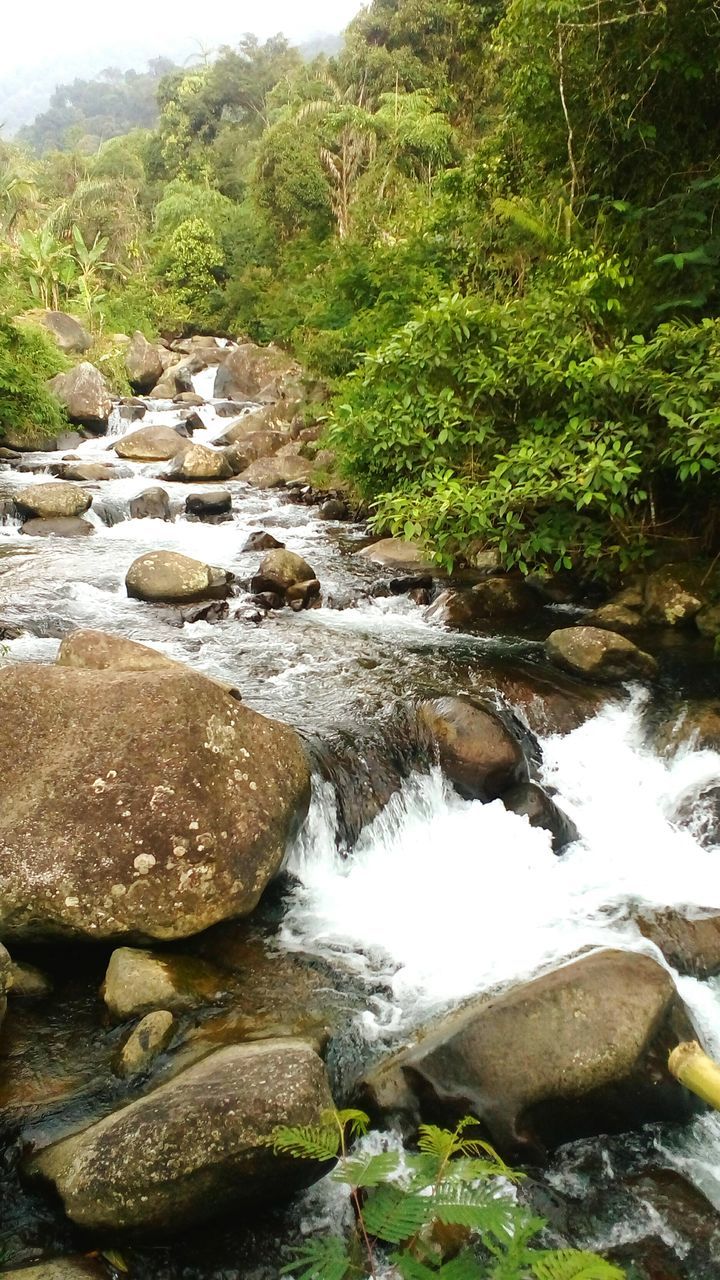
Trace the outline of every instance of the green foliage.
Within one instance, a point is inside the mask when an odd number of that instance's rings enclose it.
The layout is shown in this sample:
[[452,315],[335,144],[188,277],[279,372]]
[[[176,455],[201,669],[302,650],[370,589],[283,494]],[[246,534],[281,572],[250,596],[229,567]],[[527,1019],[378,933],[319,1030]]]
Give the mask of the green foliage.
[[[468,1115],[452,1131],[429,1125],[420,1126],[417,1154],[388,1151],[377,1154],[348,1155],[350,1137],[366,1133],[368,1119],[362,1112],[350,1111],[327,1116],[318,1129],[279,1128],[271,1139],[274,1150],[300,1158],[327,1159],[332,1151],[339,1159],[332,1178],[349,1186],[356,1219],[356,1232],[348,1247],[342,1239],[333,1236],[306,1241],[281,1273],[302,1280],[344,1280],[348,1277],[376,1277],[388,1261],[404,1280],[621,1280],[625,1273],[593,1254],[574,1250],[539,1250],[532,1243],[544,1223],[529,1214],[504,1192],[498,1178],[506,1185],[517,1178],[487,1143],[473,1136],[479,1121]],[[446,1255],[436,1231],[437,1226],[461,1228],[460,1245]]]
[[0,316],[0,440],[9,435],[20,441],[31,438],[34,432],[49,436],[62,429],[65,419],[60,407],[45,386],[46,379],[61,371],[65,364],[50,339],[31,326],[19,326]]

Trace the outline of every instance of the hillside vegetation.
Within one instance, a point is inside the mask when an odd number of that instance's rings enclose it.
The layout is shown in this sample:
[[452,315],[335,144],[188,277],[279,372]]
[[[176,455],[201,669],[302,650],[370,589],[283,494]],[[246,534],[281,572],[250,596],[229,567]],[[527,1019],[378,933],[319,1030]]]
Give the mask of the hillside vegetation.
[[[37,159],[21,147],[3,147],[0,174],[2,307],[11,316],[36,305],[74,308],[102,340],[118,330],[223,332],[286,345],[330,390],[327,430],[350,484],[372,503],[378,525],[422,540],[448,564],[476,547],[497,548],[505,564],[612,573],[681,538],[714,555],[720,540],[716,513],[720,470],[720,235],[716,224],[720,194],[720,25],[713,0],[375,0],[350,26],[341,52],[307,61],[280,36],[261,44],[250,36],[206,65],[172,70],[158,85],[158,124],[84,149],[54,150]],[[8,323],[0,333],[0,367],[12,330]]]

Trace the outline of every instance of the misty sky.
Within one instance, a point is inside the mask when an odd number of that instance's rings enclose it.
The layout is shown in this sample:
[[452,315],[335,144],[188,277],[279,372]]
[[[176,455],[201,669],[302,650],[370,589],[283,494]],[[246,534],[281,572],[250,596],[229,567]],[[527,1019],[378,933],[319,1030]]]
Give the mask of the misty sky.
[[281,31],[294,40],[341,30],[362,6],[362,0],[248,0],[211,0],[205,5],[196,0],[123,0],[120,4],[99,0],[17,0],[4,6],[0,52],[0,75],[66,58],[74,69],[79,60],[95,61],[100,56],[103,66],[112,61],[125,67],[134,50],[152,50],[176,57],[179,50],[201,47],[211,49],[223,43],[232,44],[247,30],[264,37]]

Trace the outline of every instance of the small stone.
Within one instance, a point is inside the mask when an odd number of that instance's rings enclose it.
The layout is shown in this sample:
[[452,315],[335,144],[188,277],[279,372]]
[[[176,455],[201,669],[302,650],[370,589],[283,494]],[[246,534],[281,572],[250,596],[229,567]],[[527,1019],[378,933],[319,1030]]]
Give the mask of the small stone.
[[122,1048],[118,1066],[118,1074],[125,1077],[131,1076],[145,1070],[168,1045],[172,1036],[174,1025],[174,1016],[169,1010],[157,1010],[147,1014],[133,1030]]
[[241,550],[243,553],[254,551],[263,551],[275,549],[284,549],[285,544],[279,541],[271,534],[261,530],[251,533],[245,543]]
[[123,946],[112,953],[101,992],[112,1019],[119,1021],[159,1010],[184,1010],[215,1002],[223,995],[225,990],[219,972],[209,965],[193,958],[170,954],[162,956],[148,950]]
[[578,626],[556,630],[548,637],[545,646],[548,657],[562,667],[575,674],[584,675],[600,681],[618,681],[655,678],[658,670],[656,660],[625,637],[614,632],[588,626]]
[[23,962],[13,962],[11,969],[11,993],[13,998],[30,999],[42,999],[48,996],[52,991],[52,983],[40,969],[31,964]]

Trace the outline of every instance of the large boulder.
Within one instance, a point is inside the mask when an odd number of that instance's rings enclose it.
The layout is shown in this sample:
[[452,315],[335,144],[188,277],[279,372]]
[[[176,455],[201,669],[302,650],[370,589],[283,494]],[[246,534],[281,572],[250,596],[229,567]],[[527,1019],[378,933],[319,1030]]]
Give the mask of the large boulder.
[[404,1050],[376,1069],[365,1084],[372,1108],[383,1113],[417,1113],[419,1099],[449,1116],[471,1112],[485,1124],[495,1145],[506,1155],[533,1154],[580,1137],[637,1128],[652,1120],[684,1120],[699,1104],[671,1077],[667,1069],[668,1052],[681,1040],[694,1039],[696,1034],[669,972],[647,955],[608,949],[594,952],[494,997],[480,997],[431,1026],[414,1047]]
[[295,585],[317,579],[315,571],[302,556],[283,548],[267,551],[261,561],[258,572],[252,580],[253,591],[270,591],[282,594]]
[[185,668],[157,650],[119,636],[92,629],[82,628],[67,634],[61,642],[56,661],[58,666],[100,671],[105,670],[144,671],[172,668]]
[[255,400],[267,403],[285,398],[298,400],[300,368],[289,355],[272,346],[264,348],[251,343],[244,343],[231,350],[219,366],[214,383],[214,397],[238,400]]
[[231,422],[223,435],[216,443],[231,445],[242,443],[245,437],[256,432],[283,430],[287,433],[288,425],[301,406],[299,400],[282,400],[251,411]]
[[221,598],[229,594],[234,575],[230,571],[211,566],[179,553],[168,551],[158,551],[144,554],[135,560],[127,571],[125,582],[128,595],[134,598],[151,602],[163,602],[170,603],[210,598]]
[[134,390],[140,392],[149,392],[158,382],[164,371],[164,365],[157,346],[150,343],[140,331],[136,331],[133,335],[125,355],[125,365],[130,383]]
[[272,1203],[318,1180],[327,1166],[276,1154],[267,1140],[278,1125],[317,1125],[332,1102],[323,1062],[308,1044],[286,1038],[222,1048],[171,1081],[81,1132],[46,1149],[33,1159],[32,1170],[54,1184],[72,1221],[94,1231],[144,1230],[173,1231],[208,1220],[238,1205]]
[[87,667],[22,664],[5,667],[0,677],[0,758],[4,782],[0,829],[0,936],[171,939],[189,936],[220,920],[247,915],[282,864],[287,842],[307,809],[310,771],[297,733],[246,708],[225,687],[157,654],[160,665],[146,669],[119,653],[115,669],[93,661],[90,643]]
[[610,682],[640,679],[653,679],[657,674],[657,664],[654,658],[643,651],[627,638],[612,631],[588,626],[577,626],[557,630],[551,633],[545,644],[546,652],[549,658],[567,671],[603,682]]
[[709,595],[707,580],[707,571],[703,566],[695,564],[665,565],[648,575],[645,586],[645,604],[644,615],[647,622],[658,625],[675,626],[691,622],[708,601]]
[[113,446],[118,457],[132,461],[164,461],[172,459],[179,451],[187,446],[187,440],[171,427],[148,425],[119,439]]
[[83,426],[96,433],[101,434],[107,430],[107,425],[112,406],[111,394],[106,380],[97,368],[88,362],[82,362],[67,373],[59,374],[49,382],[50,389],[64,407],[70,422]]
[[452,629],[464,630],[474,626],[525,615],[538,608],[539,597],[523,579],[499,576],[486,578],[471,588],[458,590],[449,589],[441,593],[428,609],[425,616],[428,620],[437,622]]
[[278,488],[290,483],[309,480],[313,465],[306,459],[299,457],[278,457],[277,455],[256,460],[240,473],[240,479],[256,488],[263,489]]
[[79,516],[90,508],[92,501],[91,495],[71,484],[58,481],[31,485],[17,491],[15,495],[16,506],[21,515],[31,518],[50,519],[74,517]]
[[9,955],[5,947],[0,942],[0,1027],[6,1013],[7,1003],[7,993],[12,981],[12,963]]
[[169,497],[167,491],[158,485],[144,490],[129,501],[128,507],[130,519],[159,519],[165,521],[170,520],[171,516]]
[[76,318],[64,312],[51,310],[47,310],[39,314],[38,318],[43,326],[52,336],[60,350],[68,354],[83,354],[92,346],[92,339],[85,329]]
[[400,571],[429,571],[439,572],[438,567],[433,565],[422,548],[415,542],[392,537],[379,540],[362,549],[358,554],[374,563]]
[[227,480],[234,474],[233,469],[228,460],[221,451],[202,445],[188,444],[175,457],[166,473],[166,478],[183,482],[191,482],[201,480]]
[[511,788],[528,780],[528,768],[522,746],[505,721],[496,711],[469,698],[448,697],[422,703],[418,708],[418,721],[422,734],[427,736],[437,751],[442,770],[461,794],[467,798],[487,801],[495,799]]

